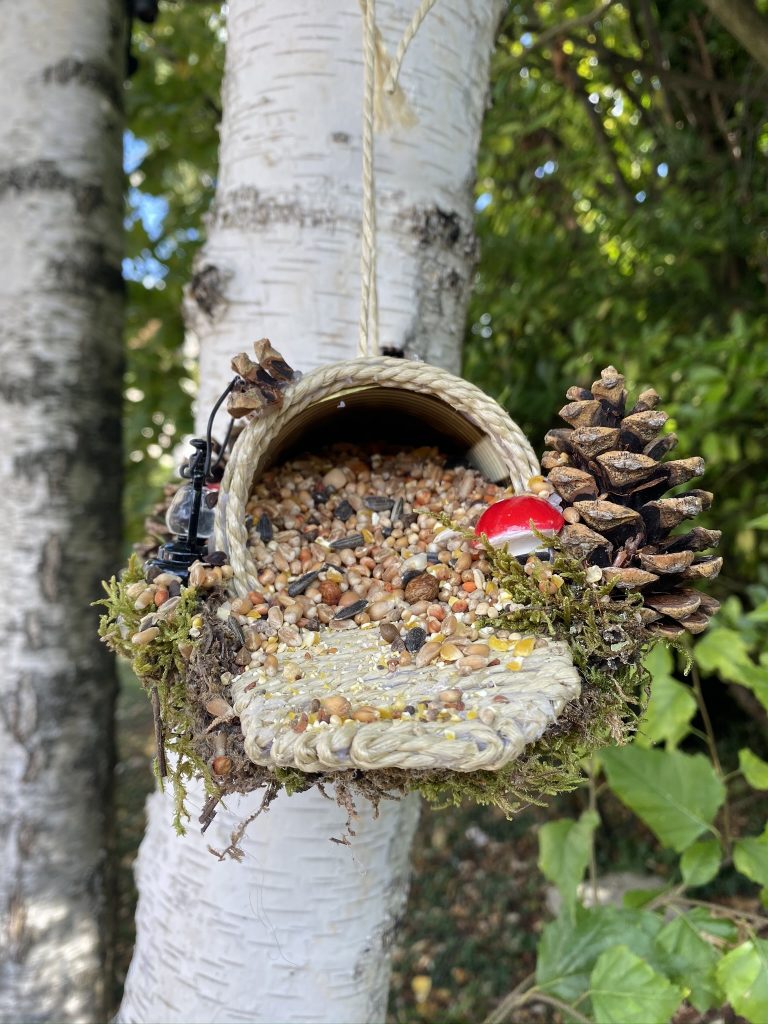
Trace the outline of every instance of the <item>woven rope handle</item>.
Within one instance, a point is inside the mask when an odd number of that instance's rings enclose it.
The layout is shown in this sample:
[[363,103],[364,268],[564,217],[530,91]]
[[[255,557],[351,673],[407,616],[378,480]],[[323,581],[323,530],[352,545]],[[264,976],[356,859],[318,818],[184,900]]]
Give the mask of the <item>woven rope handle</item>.
[[277,412],[252,420],[238,438],[234,446],[221,487],[222,494],[217,513],[215,532],[216,547],[227,551],[234,570],[233,588],[240,597],[259,587],[255,568],[247,547],[248,533],[245,525],[246,509],[255,476],[261,468],[270,444],[291,419],[315,403],[346,390],[368,386],[380,386],[406,390],[438,398],[462,415],[488,437],[507,468],[512,485],[517,492],[524,491],[529,478],[540,471],[536,455],[522,431],[499,405],[475,386],[444,370],[422,363],[387,357],[370,357],[330,365],[314,370],[286,392],[284,403]]

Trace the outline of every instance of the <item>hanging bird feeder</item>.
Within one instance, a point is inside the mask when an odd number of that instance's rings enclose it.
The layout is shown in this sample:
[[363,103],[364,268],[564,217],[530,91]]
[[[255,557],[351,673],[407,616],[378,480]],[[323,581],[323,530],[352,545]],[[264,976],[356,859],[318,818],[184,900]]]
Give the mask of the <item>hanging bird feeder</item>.
[[[406,50],[432,4],[421,4],[390,60],[377,32],[372,3],[365,5],[359,358],[309,372],[301,379],[266,339],[255,344],[256,360],[241,352],[233,361],[234,377],[212,416],[186,473],[191,482],[170,507],[170,536],[144,567],[134,560],[121,581],[111,581],[100,631],[108,644],[131,659],[154,708],[159,774],[171,776],[182,813],[185,781],[194,774],[204,779],[211,797],[200,820],[205,828],[223,794],[265,788],[267,801],[279,791],[333,785],[347,807],[355,793],[376,800],[418,790],[430,798],[456,800],[463,795],[507,809],[579,785],[581,758],[608,742],[627,742],[643,708],[646,681],[641,658],[657,639],[702,631],[718,603],[700,592],[695,585],[719,572],[720,559],[702,554],[720,534],[700,527],[676,537],[676,525],[706,509],[712,499],[704,490],[664,499],[667,490],[703,473],[702,459],[664,460],[677,439],[665,432],[657,394],[647,390],[627,413],[624,378],[611,366],[588,389],[573,388],[561,413],[569,428],[550,432],[544,478],[527,438],[493,399],[451,374],[419,362],[379,356],[374,123],[410,115],[397,80]],[[218,495],[211,475],[212,418],[225,395],[232,418],[247,421],[228,456]],[[207,538],[216,500],[214,539]]]
[[152,559],[111,584],[101,632],[113,648],[131,656],[155,707],[159,771],[171,773],[181,803],[185,777],[200,774],[212,793],[202,824],[206,825],[221,795],[266,787],[268,795],[334,783],[346,803],[356,793],[375,799],[418,790],[431,797],[466,795],[512,809],[516,804],[577,785],[579,759],[606,742],[625,742],[634,729],[643,699],[642,657],[654,641],[702,629],[718,604],[691,584],[716,575],[722,561],[700,552],[718,542],[718,532],[700,528],[670,537],[673,527],[709,505],[707,491],[663,499],[663,492],[704,469],[700,459],[663,460],[675,437],[659,438],[665,414],[644,415],[656,401],[648,391],[627,414],[623,381],[613,368],[561,413],[574,427],[549,433],[545,480],[529,443],[502,407],[464,380],[425,364],[378,356],[323,367],[299,378],[266,340],[256,344],[257,362],[242,354],[232,362],[239,376],[228,387],[230,412],[247,420],[229,454],[219,492],[213,539],[207,544],[197,531],[204,495],[217,495],[210,474],[210,439],[198,442],[185,485],[170,505],[169,525],[187,538],[172,540]]

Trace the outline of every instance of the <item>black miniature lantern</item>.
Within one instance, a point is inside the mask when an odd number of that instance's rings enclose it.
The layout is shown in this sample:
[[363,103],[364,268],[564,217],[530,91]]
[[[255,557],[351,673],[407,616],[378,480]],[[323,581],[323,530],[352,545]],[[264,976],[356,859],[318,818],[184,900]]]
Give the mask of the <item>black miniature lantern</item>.
[[181,477],[189,481],[180,487],[169,506],[166,516],[166,524],[174,539],[161,547],[156,556],[148,564],[165,572],[171,572],[186,581],[190,566],[204,555],[208,539],[213,534],[215,509],[218,498],[218,485],[210,485],[207,480],[210,469],[210,450],[209,441],[196,437],[191,443],[195,452],[180,470]]

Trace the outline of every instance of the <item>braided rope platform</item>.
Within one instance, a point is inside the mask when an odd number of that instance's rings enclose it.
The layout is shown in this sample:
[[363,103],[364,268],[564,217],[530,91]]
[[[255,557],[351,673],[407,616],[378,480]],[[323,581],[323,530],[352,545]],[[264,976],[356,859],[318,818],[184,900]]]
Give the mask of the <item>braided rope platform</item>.
[[[564,644],[538,640],[539,646],[512,671],[503,664],[461,677],[449,663],[403,668],[392,674],[385,673],[378,630],[360,630],[354,634],[332,635],[313,659],[305,678],[294,682],[266,679],[260,669],[247,671],[233,683],[232,694],[244,733],[246,753],[255,764],[294,767],[311,772],[356,768],[366,770],[398,767],[415,770],[446,769],[463,772],[500,769],[542,735],[567,702],[580,694],[580,680]],[[407,717],[363,723],[349,719],[337,726],[315,723],[298,733],[294,728],[308,702],[334,693],[354,703],[381,709],[380,714],[411,708],[414,712],[459,687],[467,718],[447,709],[433,722]]]
[[[580,695],[580,680],[566,645],[539,638],[522,638],[526,656],[516,659],[514,641],[498,665],[460,676],[450,664],[409,665],[388,673],[379,630],[362,628],[346,632],[322,631],[308,648],[295,651],[300,670],[291,677],[269,678],[262,667],[248,670],[233,681],[232,696],[242,725],[246,754],[257,765],[296,768],[306,772],[360,769],[446,769],[459,772],[497,770],[515,758],[556,720],[567,703]],[[521,430],[498,404],[476,387],[443,370],[421,363],[386,357],[368,357],[316,369],[286,390],[281,409],[250,421],[236,442],[225,473],[216,524],[216,546],[227,551],[234,573],[230,589],[239,597],[258,587],[255,567],[247,549],[246,508],[255,478],[297,440],[309,447],[318,423],[354,403],[400,401],[455,439],[490,480],[507,479],[518,493],[525,490],[527,480],[540,472],[536,456]],[[307,721],[306,707],[331,695],[343,699],[344,706],[366,706],[376,712],[369,723],[335,715],[330,722]],[[444,707],[431,721],[425,711],[438,697]],[[485,641],[493,637],[492,626],[482,630]]]

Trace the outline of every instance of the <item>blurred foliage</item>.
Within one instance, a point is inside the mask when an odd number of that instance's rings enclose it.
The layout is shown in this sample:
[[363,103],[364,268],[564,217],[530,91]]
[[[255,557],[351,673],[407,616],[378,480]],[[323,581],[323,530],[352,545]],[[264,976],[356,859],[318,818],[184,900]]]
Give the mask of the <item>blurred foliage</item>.
[[733,590],[756,578],[766,546],[745,522],[768,508],[764,383],[767,373],[768,193],[766,189],[768,76],[696,0],[614,4],[597,20],[587,20],[595,1],[564,3],[512,3],[493,62],[492,97],[481,144],[477,191],[482,253],[465,356],[467,376],[499,396],[539,449],[570,384],[589,385],[601,367],[614,362],[636,386],[656,386],[680,438],[680,456],[703,454],[709,465],[704,485],[717,494],[707,525],[724,529],[725,586]]
[[162,0],[157,21],[149,26],[133,22],[133,50],[139,65],[126,85],[127,131],[125,142],[126,194],[126,257],[123,270],[127,281],[125,442],[128,465],[125,502],[128,538],[133,541],[141,537],[143,517],[175,467],[168,453],[177,438],[192,429],[191,398],[195,389],[194,353],[184,339],[182,316],[183,291],[192,276],[192,262],[203,238],[203,219],[213,197],[217,160],[220,89],[225,43],[221,4],[190,0]]

